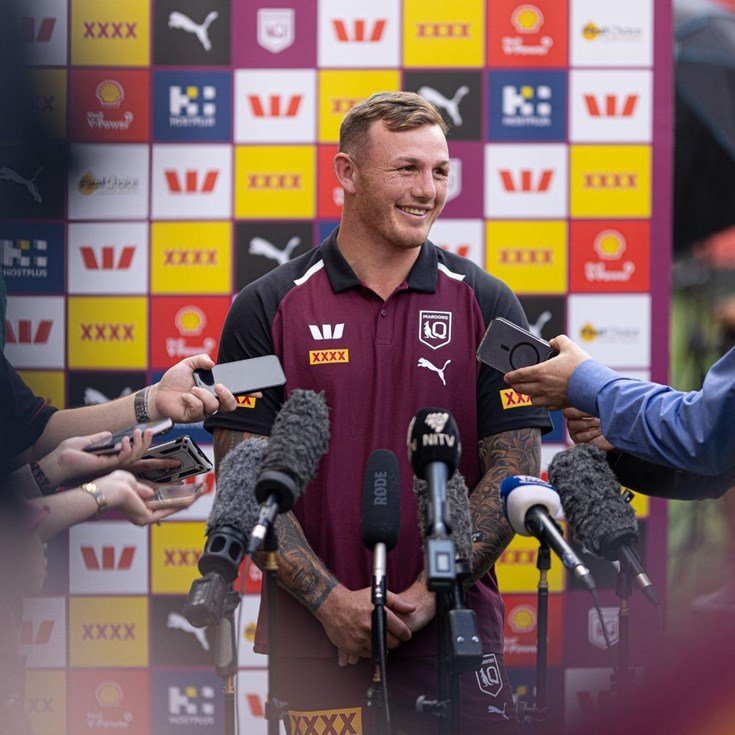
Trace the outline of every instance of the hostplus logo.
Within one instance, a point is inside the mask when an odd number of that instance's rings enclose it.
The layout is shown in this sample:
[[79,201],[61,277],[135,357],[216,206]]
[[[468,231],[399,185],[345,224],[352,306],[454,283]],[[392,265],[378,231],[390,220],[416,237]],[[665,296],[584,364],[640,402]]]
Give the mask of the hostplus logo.
[[524,85],[519,87],[514,85],[504,85],[502,92],[502,102],[503,124],[509,126],[520,126],[547,127],[551,125],[552,105],[552,90],[549,85]]
[[178,725],[212,727],[215,723],[215,707],[214,703],[215,691],[213,687],[207,686],[198,687],[192,686],[168,686],[168,723]]
[[2,273],[5,278],[21,277],[32,278],[45,278],[48,274],[48,242],[44,239],[20,239],[16,240],[0,239]]
[[169,123],[172,128],[210,128],[216,125],[216,104],[217,88],[212,85],[188,85],[184,86],[172,84],[169,88]]

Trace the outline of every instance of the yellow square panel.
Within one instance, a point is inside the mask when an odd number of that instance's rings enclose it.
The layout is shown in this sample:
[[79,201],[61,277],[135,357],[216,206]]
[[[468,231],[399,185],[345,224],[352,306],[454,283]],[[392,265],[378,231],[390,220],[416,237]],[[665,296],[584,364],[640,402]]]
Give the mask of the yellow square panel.
[[[539,547],[539,541],[535,538],[516,535],[509,546],[503,553],[495,566],[499,588],[505,593],[528,593],[537,591],[539,576],[539,571],[536,566]],[[552,554],[551,565],[547,575],[550,592],[562,592],[565,587],[565,579],[564,568],[560,560]]]
[[38,396],[42,397],[51,405],[62,410],[65,406],[65,373],[61,371],[41,371],[29,370],[27,371],[18,371],[20,376],[29,388]]
[[186,522],[170,521],[151,527],[151,593],[156,594],[187,594],[193,581],[201,576],[197,564],[205,544],[205,522]]

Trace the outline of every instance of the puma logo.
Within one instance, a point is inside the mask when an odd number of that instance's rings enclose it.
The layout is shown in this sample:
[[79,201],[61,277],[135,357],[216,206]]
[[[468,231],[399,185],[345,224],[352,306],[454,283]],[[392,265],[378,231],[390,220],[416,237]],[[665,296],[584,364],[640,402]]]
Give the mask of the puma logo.
[[502,710],[494,706],[490,705],[488,707],[488,714],[497,714],[502,716],[506,721],[511,719],[506,715],[505,710],[507,705],[507,701],[504,705]]
[[451,119],[455,126],[461,126],[463,123],[463,119],[459,109],[459,105],[461,101],[470,91],[468,86],[462,85],[457,90],[451,99],[446,98],[443,94],[431,87],[425,86],[421,87],[417,92],[422,96],[430,103],[444,110]]
[[31,179],[28,179],[24,177],[11,168],[4,166],[0,168],[0,180],[9,180],[22,185],[25,186],[36,202],[40,203],[42,200],[39,190],[35,182],[44,167],[40,167]]
[[198,24],[186,15],[178,11],[170,12],[168,23],[169,28],[180,29],[193,34],[196,36],[206,51],[211,51],[212,45],[208,33],[209,27],[213,21],[217,19],[219,15],[217,11],[213,11],[208,14],[202,24]]
[[204,651],[209,651],[210,645],[206,637],[205,628],[196,628],[187,621],[185,617],[175,612],[171,612],[168,617],[167,622],[167,627],[180,630],[194,635]]
[[260,255],[275,260],[280,265],[289,261],[291,254],[295,248],[301,244],[300,237],[294,236],[289,240],[284,249],[281,251],[265,238],[255,237],[249,242],[249,254]]
[[446,386],[446,382],[444,372],[447,366],[451,363],[451,359],[448,359],[445,363],[442,368],[439,368],[434,365],[427,359],[422,357],[418,361],[418,367],[423,367],[437,373],[443,384]]
[[529,325],[529,331],[535,336],[541,338],[541,332],[546,324],[553,317],[550,311],[546,310],[540,314],[537,320],[534,324]]

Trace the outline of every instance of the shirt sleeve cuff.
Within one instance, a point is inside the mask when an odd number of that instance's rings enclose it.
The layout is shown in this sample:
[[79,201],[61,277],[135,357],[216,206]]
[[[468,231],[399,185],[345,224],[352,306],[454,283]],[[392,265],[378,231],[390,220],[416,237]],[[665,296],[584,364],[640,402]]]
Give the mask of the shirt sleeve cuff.
[[597,403],[597,398],[603,387],[612,381],[622,377],[610,368],[592,359],[588,359],[581,363],[574,371],[569,382],[568,391],[569,404],[591,415],[598,416]]

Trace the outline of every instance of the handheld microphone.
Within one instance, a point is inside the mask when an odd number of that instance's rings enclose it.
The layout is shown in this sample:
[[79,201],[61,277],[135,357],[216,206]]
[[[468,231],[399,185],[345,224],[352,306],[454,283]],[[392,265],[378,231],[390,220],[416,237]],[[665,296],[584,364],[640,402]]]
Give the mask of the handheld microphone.
[[623,564],[629,573],[633,582],[653,605],[658,607],[659,603],[653,586],[636,554],[635,547],[638,537],[638,527],[633,508],[626,502],[620,492],[620,484],[606,461],[606,453],[592,445],[580,443],[554,456],[548,468],[549,477],[559,490],[564,510],[575,538],[595,555]]
[[289,511],[315,473],[319,461],[327,449],[329,440],[329,414],[324,394],[298,389],[293,391],[274,421],[271,436],[263,453],[260,472],[255,483],[255,497],[262,505],[255,525],[250,536],[247,552],[250,556],[257,551],[278,514]]
[[364,476],[361,528],[363,542],[366,547],[374,552],[373,591],[374,604],[384,604],[385,596],[386,554],[397,544],[400,527],[400,488],[398,459],[391,450],[379,449],[371,453],[367,461]]
[[201,627],[216,624],[222,617],[228,585],[236,579],[240,565],[244,557],[247,536],[258,514],[258,506],[253,492],[262,455],[267,443],[264,439],[250,438],[233,448],[222,461],[219,471],[216,493],[206,528],[207,542],[198,563],[199,571],[205,576],[193,582],[184,607],[184,616],[194,627]]
[[532,476],[519,475],[505,478],[500,484],[500,494],[505,515],[515,532],[524,536],[534,536],[547,545],[559,556],[563,565],[571,571],[588,591],[595,590],[595,582],[589,570],[582,562],[564,538],[557,524],[553,519],[559,515],[561,508],[561,501],[558,493],[552,485]]

